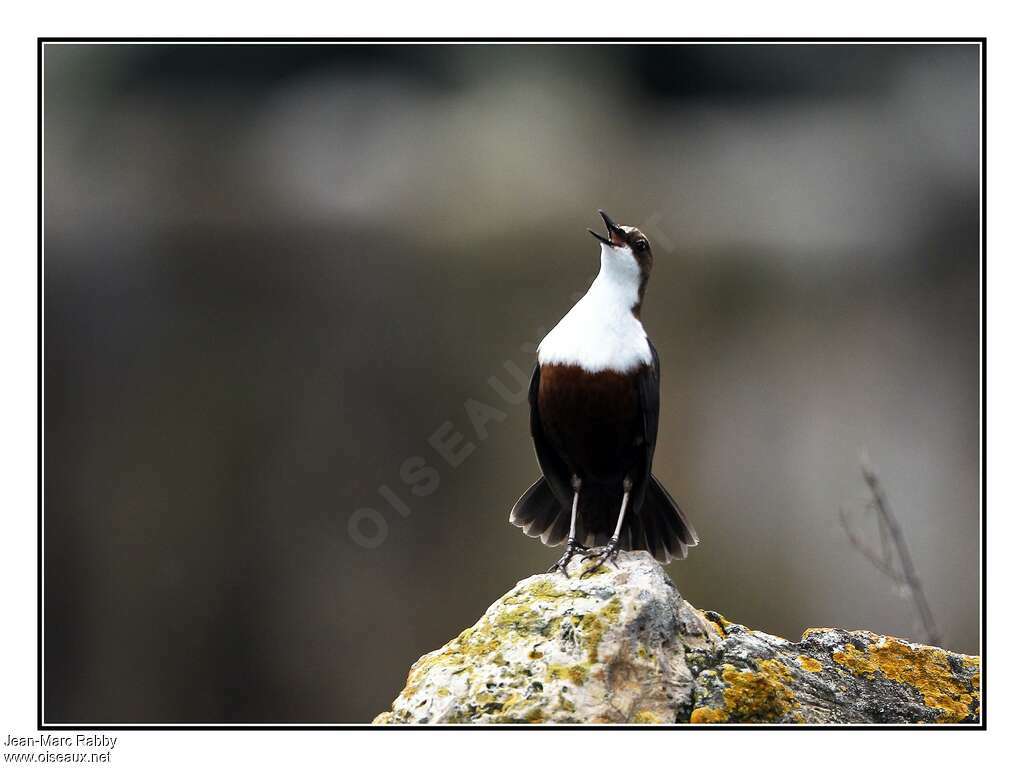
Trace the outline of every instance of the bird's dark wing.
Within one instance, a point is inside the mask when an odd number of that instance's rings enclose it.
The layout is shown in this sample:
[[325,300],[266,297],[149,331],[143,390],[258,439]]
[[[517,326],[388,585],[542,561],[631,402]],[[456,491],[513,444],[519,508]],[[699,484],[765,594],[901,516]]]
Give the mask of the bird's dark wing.
[[540,379],[540,367],[538,363],[534,369],[530,385],[528,398],[530,407],[530,428],[538,464],[553,494],[563,508],[568,508],[571,504],[573,493],[571,487],[571,473],[544,432],[538,407],[538,394]]
[[652,469],[653,459],[657,439],[660,405],[660,362],[657,351],[652,342],[648,339],[652,359],[651,363],[637,379],[637,394],[640,413],[642,450],[637,482],[634,488],[635,508],[642,507]]
[[520,527],[528,536],[541,538],[542,542],[549,546],[558,546],[566,541],[570,528],[570,517],[569,510],[572,498],[570,472],[550,442],[544,431],[538,409],[538,396],[540,372],[539,364],[534,370],[529,390],[530,422],[536,456],[543,475],[520,498],[513,507],[509,518],[511,523]]
[[641,531],[648,551],[663,563],[675,558],[686,557],[688,547],[696,545],[699,540],[695,530],[666,489],[652,474],[653,457],[657,438],[660,406],[660,361],[654,345],[648,340],[653,362],[637,380],[638,399],[640,408],[642,449],[639,479],[634,488],[635,499],[633,508],[639,512],[632,524],[632,548],[640,548]]

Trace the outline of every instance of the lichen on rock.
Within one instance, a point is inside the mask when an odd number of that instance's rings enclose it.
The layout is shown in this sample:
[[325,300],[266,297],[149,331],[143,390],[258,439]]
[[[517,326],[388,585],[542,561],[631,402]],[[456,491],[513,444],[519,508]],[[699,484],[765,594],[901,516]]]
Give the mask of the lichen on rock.
[[473,723],[637,723],[978,723],[980,659],[870,633],[827,629],[808,630],[796,644],[737,624],[712,611],[699,611],[683,600],[661,567],[646,553],[621,553],[618,568],[604,567],[585,578],[575,563],[568,579],[558,573],[531,576],[493,604],[478,622],[438,650],[421,657],[410,670],[407,683],[390,710],[374,719],[377,724]]

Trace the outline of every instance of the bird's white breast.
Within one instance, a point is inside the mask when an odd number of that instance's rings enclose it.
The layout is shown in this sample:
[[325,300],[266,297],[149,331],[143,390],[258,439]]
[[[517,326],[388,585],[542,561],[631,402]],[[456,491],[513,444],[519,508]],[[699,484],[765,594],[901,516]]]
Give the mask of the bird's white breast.
[[602,268],[590,289],[541,342],[538,348],[538,361],[543,365],[576,365],[590,372],[609,370],[625,373],[653,361],[646,333],[640,321],[632,312],[639,301],[639,271],[630,253],[628,260],[618,252],[624,249],[605,247],[602,253]]

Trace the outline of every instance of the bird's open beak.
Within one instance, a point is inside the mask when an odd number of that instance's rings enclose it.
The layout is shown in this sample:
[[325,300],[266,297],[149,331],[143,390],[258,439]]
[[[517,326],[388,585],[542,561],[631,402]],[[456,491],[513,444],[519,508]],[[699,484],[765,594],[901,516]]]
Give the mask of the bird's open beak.
[[601,242],[610,246],[621,246],[626,244],[624,231],[619,227],[615,223],[605,211],[599,210],[598,212],[604,221],[609,235],[606,237],[590,229],[587,230]]

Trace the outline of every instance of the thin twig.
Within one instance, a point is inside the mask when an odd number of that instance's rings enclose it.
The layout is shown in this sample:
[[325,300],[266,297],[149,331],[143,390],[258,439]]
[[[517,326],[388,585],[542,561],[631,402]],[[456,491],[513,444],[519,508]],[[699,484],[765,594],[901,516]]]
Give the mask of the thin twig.
[[874,552],[871,548],[854,530],[848,518],[848,512],[847,508],[840,508],[840,522],[851,544],[870,562],[885,575],[896,582],[903,582],[902,574],[893,569],[890,561],[887,561]]
[[[865,454],[861,460],[861,470],[863,478],[871,494],[868,510],[876,512],[879,529],[879,541],[881,552],[877,552],[864,541],[855,531],[849,520],[848,510],[840,508],[840,522],[851,544],[873,565],[886,576],[898,584],[907,588],[913,598],[921,624],[928,643],[936,646],[941,645],[941,638],[901,528],[889,506],[888,501],[877,474]],[[892,554],[894,546],[899,564],[899,571],[895,567]]]
[[909,548],[903,535],[902,530],[891,511],[886,496],[876,473],[865,456],[861,462],[862,475],[872,494],[878,513],[884,520],[897,552],[906,585],[910,588],[928,641],[932,645],[941,645],[941,638],[910,553]]
[[892,559],[892,547],[885,516],[878,510],[877,503],[870,506],[877,512],[876,517],[878,528],[882,559],[892,568],[893,564]]

